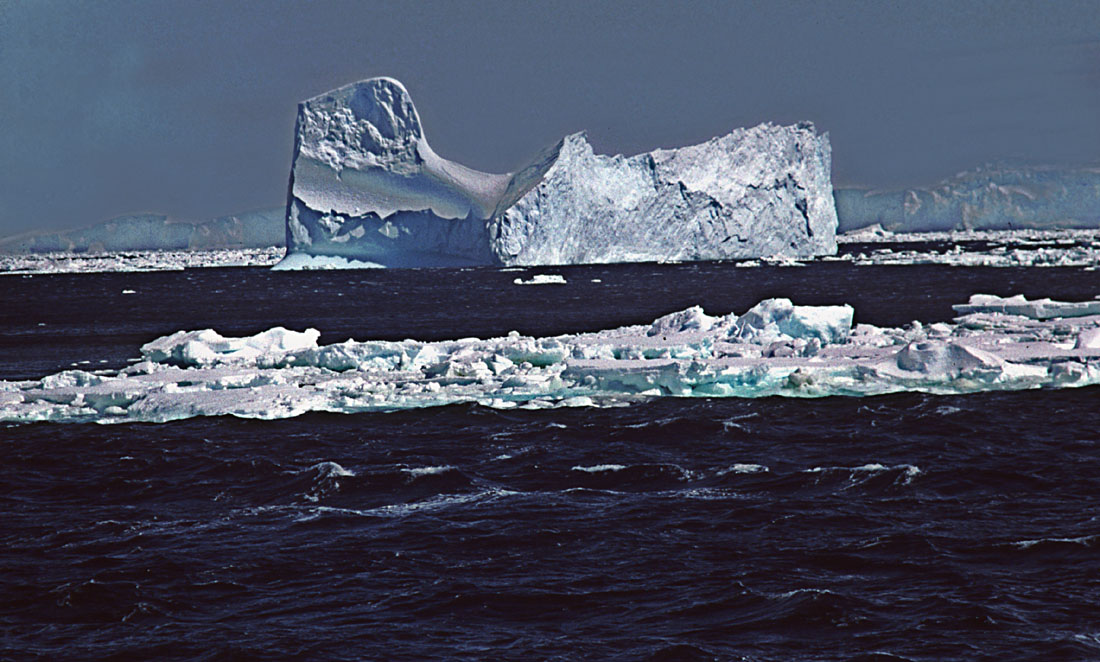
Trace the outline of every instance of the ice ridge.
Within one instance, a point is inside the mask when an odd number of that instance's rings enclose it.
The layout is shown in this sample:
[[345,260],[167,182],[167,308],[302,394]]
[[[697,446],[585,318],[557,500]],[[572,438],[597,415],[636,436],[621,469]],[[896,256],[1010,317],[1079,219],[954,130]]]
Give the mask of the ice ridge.
[[294,331],[278,327],[246,338],[224,337],[212,330],[183,331],[154,340],[141,348],[142,361],[120,371],[65,371],[36,380],[0,382],[0,421],[160,422],[199,416],[231,415],[248,418],[286,418],[312,411],[343,412],[385,411],[472,402],[495,408],[538,408],[614,405],[651,397],[789,397],[862,396],[907,391],[947,394],[1100,384],[1100,313],[1093,305],[976,295],[953,322],[890,328],[854,323],[851,306],[798,306],[785,299],[767,299],[740,315],[709,316],[699,306],[668,314],[647,325],[537,339],[514,332],[504,337],[433,342],[353,341],[320,346],[317,330]]
[[768,124],[738,130],[697,145],[675,149],[660,149],[630,157],[596,155],[583,133],[568,135],[515,173],[485,174],[439,157],[429,146],[415,106],[402,84],[392,78],[372,78],[315,97],[299,104],[286,215],[288,257],[283,268],[311,268],[367,264],[390,267],[557,264],[722,259],[775,255],[801,257],[835,253],[836,216],[830,179],[831,153],[827,135],[818,135],[810,123],[781,127]]

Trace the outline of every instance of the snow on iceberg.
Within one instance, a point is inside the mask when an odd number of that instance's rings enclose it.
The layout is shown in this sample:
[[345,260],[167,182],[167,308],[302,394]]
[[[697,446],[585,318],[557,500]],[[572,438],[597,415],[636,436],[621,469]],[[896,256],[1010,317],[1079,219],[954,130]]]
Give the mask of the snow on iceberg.
[[888,328],[853,323],[849,306],[796,306],[784,298],[763,301],[742,315],[709,316],[697,307],[663,316],[651,324],[542,339],[513,333],[500,338],[429,342],[353,341],[319,346],[317,330],[294,331],[278,328],[244,338],[226,338],[211,330],[178,332],[142,346],[142,361],[120,371],[67,371],[30,381],[0,382],[0,421],[166,421],[197,416],[230,415],[251,418],[284,418],[312,411],[345,412],[384,411],[471,402],[499,408],[606,406],[653,396],[728,397],[866,395],[913,391],[945,394],[1100,384],[1100,313],[1054,320],[989,311],[972,312],[951,323]]
[[293,260],[296,254],[335,257],[392,267],[555,264],[722,259],[771,255],[799,257],[835,253],[836,216],[830,179],[831,153],[827,135],[818,136],[810,123],[778,128],[768,124],[735,131],[698,145],[625,157],[596,155],[582,132],[568,136],[513,174],[482,173],[439,157],[429,146],[415,108],[405,88],[396,79],[376,78],[355,83],[302,102],[299,107],[286,215],[288,256],[283,269],[310,263]]

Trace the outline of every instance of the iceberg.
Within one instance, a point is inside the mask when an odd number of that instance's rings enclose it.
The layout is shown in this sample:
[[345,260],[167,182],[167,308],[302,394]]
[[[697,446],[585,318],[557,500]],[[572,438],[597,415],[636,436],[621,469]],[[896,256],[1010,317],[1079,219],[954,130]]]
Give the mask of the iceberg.
[[572,134],[537,155],[527,166],[511,174],[484,174],[438,156],[429,146],[415,106],[403,85],[392,78],[375,78],[354,83],[300,103],[286,210],[287,258],[280,268],[366,264],[389,267],[496,266],[655,261],[731,259],[764,256],[803,257],[835,253],[836,216],[830,179],[831,153],[827,135],[818,135],[811,123],[782,127],[768,124],[737,130],[695,146],[658,150],[630,157],[596,155],[583,133]]
[[934,186],[892,190],[839,189],[834,192],[840,231],[845,232],[861,229],[895,232],[938,232],[954,230],[996,230],[1086,228],[1100,228],[1100,168],[1076,168],[1045,166],[1015,166],[1002,164],[985,166],[957,174]]
[[[0,422],[162,422],[198,416],[231,416],[266,419],[290,417],[313,411],[346,413],[384,411],[467,403],[496,408],[604,407],[655,397],[794,397],[863,396],[912,391],[940,394],[1100,385],[1100,309],[1043,300],[1040,308],[1012,309],[1026,314],[1005,314],[1003,302],[979,295],[955,322],[890,328],[854,323],[851,306],[798,306],[785,299],[766,299],[742,314],[708,315],[699,306],[667,314],[649,324],[538,339],[515,332],[492,339],[469,338],[439,342],[366,340],[320,345],[318,330],[296,331],[278,327],[246,338],[225,337],[213,330],[181,331],[144,344],[139,361],[119,371],[68,370],[36,380],[0,382]],[[1058,320],[1047,317],[1053,310],[1067,315]]]

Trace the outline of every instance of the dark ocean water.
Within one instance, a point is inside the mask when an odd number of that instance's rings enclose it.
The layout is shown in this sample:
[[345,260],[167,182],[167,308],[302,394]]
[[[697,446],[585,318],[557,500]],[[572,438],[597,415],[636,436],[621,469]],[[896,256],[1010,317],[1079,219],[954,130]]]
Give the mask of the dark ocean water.
[[[1088,388],[944,397],[910,394],[862,399],[662,399],[623,408],[504,412],[469,406],[361,415],[317,415],[271,422],[220,419],[110,426],[41,424],[0,427],[0,659],[663,660],[1035,660],[1100,659],[1100,390]],[[199,270],[180,273],[0,277],[0,369],[4,378],[39,376],[84,361],[119,368],[150,338],[180,329],[213,327],[225,334],[250,333],[278,325],[320,328],[322,339],[487,336],[515,329],[540,335],[644,321],[699,302],[711,313],[740,311],[767,296],[788,296],[800,304],[852,302],[858,321],[888,324],[949,319],[951,306],[975,291],[1083,300],[1100,294],[1096,273],[1070,269],[964,269],[945,267],[861,267],[832,263],[806,267],[742,269],[720,264],[577,267],[516,272],[447,270],[281,274],[254,269]],[[512,278],[559,272],[567,286],[513,286]]]

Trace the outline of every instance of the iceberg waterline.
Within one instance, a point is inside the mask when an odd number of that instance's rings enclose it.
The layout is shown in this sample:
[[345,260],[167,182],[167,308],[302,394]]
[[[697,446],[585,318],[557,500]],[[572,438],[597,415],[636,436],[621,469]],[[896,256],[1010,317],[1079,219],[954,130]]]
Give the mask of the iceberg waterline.
[[0,420],[15,422],[41,421],[160,422],[199,416],[227,415],[266,419],[292,417],[311,411],[342,412],[381,411],[474,402],[490,407],[535,409],[568,406],[612,406],[650,397],[862,396],[908,391],[948,394],[1047,387],[1075,387],[1100,383],[1100,316],[1087,305],[975,295],[953,322],[890,328],[854,323],[851,306],[797,306],[785,299],[766,299],[741,315],[708,316],[699,306],[662,316],[651,324],[537,339],[514,332],[504,337],[433,342],[351,341],[319,346],[319,331],[276,328],[245,338],[226,338],[212,330],[180,331],[142,346],[142,361],[120,371],[88,372],[72,369],[37,380],[0,382]]

